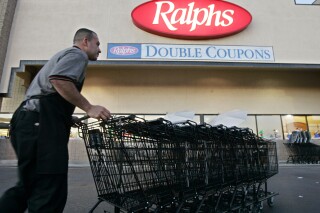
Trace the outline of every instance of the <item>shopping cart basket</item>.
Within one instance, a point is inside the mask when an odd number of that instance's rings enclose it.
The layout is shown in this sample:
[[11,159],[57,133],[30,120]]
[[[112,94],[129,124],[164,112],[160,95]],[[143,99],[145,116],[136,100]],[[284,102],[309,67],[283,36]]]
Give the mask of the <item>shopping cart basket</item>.
[[310,142],[306,143],[298,143],[294,142],[296,143],[284,143],[284,145],[288,154],[287,164],[291,162],[295,164],[316,164],[320,162],[320,146],[316,144]]
[[[251,210],[263,201],[274,197],[277,193],[268,193],[266,180],[278,172],[278,167],[275,143],[261,139],[247,129],[235,128],[228,128],[222,125],[214,127],[207,124],[199,125],[191,121],[175,124],[163,119],[148,121],[133,115],[127,117],[117,117],[107,121],[98,121],[80,125],[79,134],[84,140],[98,195],[98,203],[89,211],[92,212],[102,201],[106,201],[114,205],[117,211],[122,210],[126,212],[186,212],[190,213],[203,212],[231,212],[237,210]],[[265,189],[261,186],[265,184]]]
[[175,190],[178,191],[177,187],[180,182],[176,180],[180,173],[175,162],[179,162],[176,155],[177,153],[181,153],[179,149],[171,140],[167,140],[164,134],[166,134],[165,129],[158,125],[156,131],[151,131],[152,125],[147,125],[144,120],[133,116],[128,117],[119,117],[106,122],[95,122],[81,125],[79,131],[80,135],[84,140],[98,194],[99,201],[92,210],[102,201],[108,201],[117,207],[125,210],[129,212],[135,212],[142,211],[154,208],[161,208],[174,202],[175,198]]

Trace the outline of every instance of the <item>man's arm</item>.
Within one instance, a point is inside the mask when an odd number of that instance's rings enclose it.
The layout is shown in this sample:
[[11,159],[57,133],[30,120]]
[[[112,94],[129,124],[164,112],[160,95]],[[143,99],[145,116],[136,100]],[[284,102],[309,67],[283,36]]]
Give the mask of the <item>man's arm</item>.
[[73,82],[69,81],[53,79],[49,81],[51,82],[57,92],[66,100],[72,104],[78,107],[86,112],[88,116],[93,117],[91,118],[101,119],[105,120],[110,118],[111,116],[110,111],[105,108],[105,107],[97,105],[93,105],[82,95],[80,93],[77,89]]

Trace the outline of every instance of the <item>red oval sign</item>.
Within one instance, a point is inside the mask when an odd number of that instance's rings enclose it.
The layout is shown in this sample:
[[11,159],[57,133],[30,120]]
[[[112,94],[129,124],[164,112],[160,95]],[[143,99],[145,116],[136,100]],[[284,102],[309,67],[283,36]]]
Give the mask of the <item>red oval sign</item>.
[[248,11],[237,5],[227,2],[219,0],[169,0],[154,0],[141,4],[134,9],[131,14],[133,22],[136,26],[145,31],[162,36],[181,39],[207,39],[223,37],[235,34],[243,30],[251,23],[252,17]]

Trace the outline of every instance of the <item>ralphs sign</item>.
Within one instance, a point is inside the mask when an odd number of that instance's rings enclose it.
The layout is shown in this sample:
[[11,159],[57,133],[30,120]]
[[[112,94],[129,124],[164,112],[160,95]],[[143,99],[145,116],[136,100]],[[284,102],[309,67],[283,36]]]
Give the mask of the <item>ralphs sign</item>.
[[148,32],[162,36],[181,39],[207,39],[223,37],[235,34],[245,29],[250,24],[252,17],[248,11],[237,5],[221,0],[154,0],[142,4],[135,8],[131,14],[133,22],[139,28]]
[[111,48],[110,47],[110,51],[112,54],[119,55],[125,55],[123,56],[129,55],[133,55],[138,53],[139,49],[133,46],[115,46]]

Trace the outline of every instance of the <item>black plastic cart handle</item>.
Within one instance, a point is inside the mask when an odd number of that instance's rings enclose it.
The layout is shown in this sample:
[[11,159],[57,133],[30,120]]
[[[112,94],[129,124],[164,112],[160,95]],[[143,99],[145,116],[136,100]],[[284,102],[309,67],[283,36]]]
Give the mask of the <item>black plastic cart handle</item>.
[[[132,114],[128,116],[116,117],[112,117],[108,120],[102,122],[106,123],[113,123],[118,122],[124,120],[134,120],[136,116]],[[86,120],[90,118],[90,116],[86,115],[85,116],[78,118],[78,122],[80,122]]]

